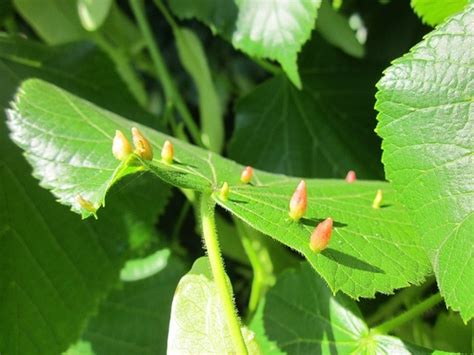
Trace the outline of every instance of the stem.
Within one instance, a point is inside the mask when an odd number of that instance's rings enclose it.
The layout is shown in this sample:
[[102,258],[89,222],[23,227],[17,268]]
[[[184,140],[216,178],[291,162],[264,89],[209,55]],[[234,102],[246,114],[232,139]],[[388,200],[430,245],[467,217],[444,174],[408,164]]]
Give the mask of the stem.
[[132,11],[136,19],[141,32],[144,38],[157,74],[160,79],[167,100],[173,103],[177,110],[180,114],[188,130],[196,144],[203,146],[200,136],[200,132],[190,113],[178,91],[172,78],[166,66],[160,51],[155,41],[154,41],[152,33],[144,12],[142,0],[129,0]]
[[253,277],[247,315],[245,319],[250,320],[255,312],[261,299],[268,289],[268,288],[274,284],[275,280],[273,273],[273,266],[269,252],[258,234],[248,228],[240,221],[234,218],[234,221],[243,246],[248,257],[253,270]]
[[282,73],[282,69],[278,66],[272,63],[262,59],[258,58],[252,58],[253,61],[263,69],[268,72],[274,75],[278,75],[278,74]]
[[407,322],[417,317],[425,312],[434,306],[442,301],[442,297],[440,293],[436,293],[420,303],[416,305],[407,311],[386,322],[383,323],[373,330],[379,333],[387,333]]
[[214,212],[215,203],[209,195],[201,194],[201,208],[200,210],[202,222],[204,240],[213,276],[215,282],[223,305],[224,311],[231,337],[235,347],[237,354],[248,354],[247,349],[241,331],[240,324],[233,301],[232,293],[230,283],[225,272],[218,241],[215,223]]
[[107,41],[100,32],[95,32],[91,35],[95,42],[112,60],[115,64],[117,71],[125,82],[130,90],[130,91],[137,101],[142,107],[146,107],[148,99],[147,95],[142,83],[137,74],[130,65],[127,56],[123,52],[116,48]]

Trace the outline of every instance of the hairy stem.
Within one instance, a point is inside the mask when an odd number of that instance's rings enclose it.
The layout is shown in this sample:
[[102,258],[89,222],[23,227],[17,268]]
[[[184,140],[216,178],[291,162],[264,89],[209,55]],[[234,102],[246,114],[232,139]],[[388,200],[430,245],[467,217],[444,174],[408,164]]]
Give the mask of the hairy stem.
[[202,146],[202,143],[199,129],[192,117],[183,99],[179,93],[164,61],[160,51],[153,37],[151,29],[146,18],[142,0],[129,0],[132,11],[133,12],[146,43],[149,52],[151,56],[154,67],[162,85],[167,100],[173,103],[183,120],[192,138],[195,143]]
[[374,331],[381,333],[387,333],[397,328],[403,324],[419,316],[434,306],[442,301],[442,297],[440,293],[436,293],[413,307],[407,311],[386,322],[383,323],[375,328]]
[[209,195],[201,194],[201,205],[200,212],[201,216],[204,240],[208,255],[214,280],[216,284],[222,302],[227,323],[237,354],[248,354],[247,349],[241,331],[240,324],[233,301],[232,290],[225,271],[217,237],[214,212],[215,207],[215,203]]

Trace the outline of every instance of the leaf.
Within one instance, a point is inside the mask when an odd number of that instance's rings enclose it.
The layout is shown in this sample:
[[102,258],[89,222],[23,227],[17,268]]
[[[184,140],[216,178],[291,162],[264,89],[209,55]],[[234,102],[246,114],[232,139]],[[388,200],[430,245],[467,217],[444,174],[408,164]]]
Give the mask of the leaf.
[[168,326],[170,318],[171,305],[176,287],[180,278],[185,272],[184,264],[172,256],[167,261],[163,269],[153,275],[140,280],[122,283],[120,287],[110,293],[102,303],[96,316],[90,320],[81,338],[80,342],[69,349],[70,354],[78,353],[83,344],[88,344],[92,354],[166,354],[166,340],[168,336]]
[[379,112],[377,131],[383,139],[383,160],[387,176],[399,193],[400,200],[408,209],[432,263],[440,290],[448,306],[460,311],[462,318],[466,321],[474,316],[474,298],[471,293],[474,288],[474,257],[472,252],[474,223],[472,196],[474,189],[472,182],[473,171],[473,141],[470,136],[473,131],[473,72],[474,52],[465,49],[474,47],[473,33],[474,6],[470,6],[466,11],[453,17],[430,34],[407,54],[393,63],[378,84],[377,102],[376,107]]
[[339,12],[335,10],[328,0],[323,0],[318,11],[318,16],[316,24],[316,29],[324,38],[328,42],[341,49],[346,53],[355,57],[360,58],[364,56],[364,47],[356,38],[354,30],[349,26],[349,22],[347,18]]
[[232,37],[232,42],[235,48],[240,49],[250,56],[258,58],[268,58],[279,62],[290,80],[296,87],[301,88],[302,86],[297,67],[297,54],[303,45],[309,38],[315,23],[317,13],[321,0],[268,1],[264,0],[237,0],[239,11],[235,30]]
[[463,10],[463,9],[467,4],[469,0],[411,0],[411,5],[419,17],[422,18],[423,22],[427,23],[428,25],[435,26],[443,22],[446,18]]
[[179,57],[182,64],[188,73],[192,78],[196,86],[199,97],[199,109],[201,124],[202,140],[207,147],[211,150],[218,153],[221,151],[224,143],[224,128],[223,117],[218,94],[214,85],[204,49],[198,37],[191,30],[183,28],[176,28],[174,30]]
[[167,0],[169,6],[174,15],[181,19],[188,19],[195,18],[209,26],[214,34],[219,34],[227,39],[231,39],[235,27],[235,23],[237,18],[238,10],[234,0],[202,0],[198,1],[180,0]]
[[77,0],[77,7],[81,23],[84,28],[89,31],[94,31],[98,29],[104,22],[108,15],[114,0]]
[[349,57],[323,41],[320,36],[315,35],[305,48],[300,58],[300,66],[304,89],[300,91],[296,89],[282,76],[271,79],[263,83],[237,103],[236,127],[229,148],[230,156],[240,162],[266,170],[294,175],[326,177],[344,177],[348,170],[355,170],[360,178],[381,178],[383,174],[379,153],[380,141],[373,131],[375,126],[373,103],[374,85],[381,72],[380,67],[372,63],[359,61]]
[[[241,166],[218,155],[193,146],[122,118],[68,93],[57,87],[39,80],[29,80],[24,83],[17,94],[17,99],[9,113],[9,123],[14,141],[24,149],[25,153],[42,185],[51,189],[58,199],[79,212],[75,197],[79,192],[97,206],[103,202],[107,188],[113,181],[116,169],[122,164],[114,158],[111,152],[112,136],[117,128],[129,134],[131,126],[137,125],[149,139],[155,152],[155,158],[150,163],[143,161],[129,169],[147,169],[172,185],[205,193],[214,193],[226,180],[231,187],[228,202],[221,201],[215,192],[213,196],[219,204],[261,232],[274,238],[304,255],[335,291],[341,290],[354,297],[371,297],[377,292],[391,293],[393,289],[421,282],[430,268],[405,210],[397,203],[395,194],[387,183],[360,181],[350,185],[341,180],[307,180],[309,207],[304,220],[298,224],[288,219],[288,202],[299,180],[255,170],[253,184],[243,185],[240,181]],[[314,254],[308,246],[310,235],[317,223],[330,215],[336,221],[333,239],[329,249],[320,254]],[[171,140],[175,149],[175,162],[169,165],[156,158],[165,140]],[[372,209],[371,204],[377,189],[383,189],[384,196],[383,209]]]
[[31,175],[31,169],[21,155],[21,151],[8,139],[3,113],[21,79],[31,76],[46,78],[64,86],[112,109],[117,109],[127,104],[129,114],[138,112],[122,83],[111,68],[110,62],[89,45],[79,44],[52,49],[24,39],[10,39],[0,35],[0,106],[2,110],[0,125],[0,293],[2,298],[0,304],[0,353],[9,354],[62,353],[70,343],[78,338],[87,318],[94,312],[102,298],[118,280],[120,269],[131,249],[139,249],[155,235],[153,225],[157,216],[164,209],[169,191],[166,186],[142,176],[146,179],[124,181],[110,192],[110,201],[113,205],[101,215],[101,221],[83,221],[56,202],[50,193],[40,188]]
[[[193,265],[192,269],[180,280],[173,299],[169,328],[167,353],[172,354],[188,354],[192,353],[201,354],[207,353],[218,354],[225,354],[236,353],[230,333],[227,327],[224,310],[218,291],[211,274],[208,257],[200,257]],[[254,340],[252,333],[245,328],[241,329],[250,354],[259,354],[258,348]]]
[[308,263],[302,263],[296,270],[290,269],[279,276],[274,287],[269,290],[250,327],[256,334],[257,340],[269,353],[304,354],[316,353],[399,354],[409,354],[413,351],[418,352],[428,353],[427,349],[407,345],[397,338],[372,332],[365,323],[361,314],[355,302],[342,295],[333,296],[321,278],[314,277],[314,273]]
[[[90,33],[82,26],[77,6],[77,0],[52,0],[39,2],[35,0],[13,0],[15,6],[18,12],[33,28],[38,35],[46,42],[51,45],[65,44],[89,38]],[[128,49],[136,44],[140,40],[140,35],[137,29],[116,5],[112,4],[105,22],[101,27],[101,31],[114,43]],[[95,1],[101,5],[109,0]]]

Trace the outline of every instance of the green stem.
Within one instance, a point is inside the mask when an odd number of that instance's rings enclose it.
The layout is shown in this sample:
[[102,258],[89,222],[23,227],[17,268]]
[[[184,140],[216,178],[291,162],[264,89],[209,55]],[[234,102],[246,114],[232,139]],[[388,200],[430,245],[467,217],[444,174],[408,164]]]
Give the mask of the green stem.
[[115,64],[117,71],[127,85],[130,91],[137,101],[142,107],[146,107],[148,99],[146,92],[140,79],[137,74],[131,66],[127,57],[123,52],[116,48],[107,41],[100,32],[94,32],[91,36],[95,42],[112,60]]
[[434,306],[442,301],[442,297],[440,293],[436,293],[420,303],[414,306],[407,311],[386,322],[383,323],[375,328],[374,331],[380,333],[388,333],[393,330],[397,328],[403,324],[419,316]]
[[253,61],[263,69],[268,72],[274,75],[278,75],[278,74],[282,73],[282,69],[278,66],[272,63],[262,59],[258,58],[252,58]]
[[200,211],[202,223],[204,240],[213,276],[215,282],[222,302],[227,323],[237,354],[248,354],[247,349],[241,331],[240,324],[233,301],[231,286],[224,269],[223,261],[221,255],[217,236],[214,213],[215,203],[209,195],[201,194],[201,202]]
[[142,0],[129,0],[132,11],[133,12],[146,43],[149,52],[157,74],[160,79],[167,100],[173,103],[177,110],[180,114],[195,143],[202,146],[202,142],[200,136],[200,132],[198,127],[194,121],[183,99],[180,95],[170,74],[166,66],[160,51],[153,37],[150,27],[146,18]]
[[260,236],[246,226],[240,221],[234,218],[234,221],[243,246],[253,270],[253,277],[250,296],[246,318],[248,321],[252,318],[257,308],[260,301],[270,286],[274,284],[275,280],[273,273],[273,267],[270,255],[266,247],[262,242]]

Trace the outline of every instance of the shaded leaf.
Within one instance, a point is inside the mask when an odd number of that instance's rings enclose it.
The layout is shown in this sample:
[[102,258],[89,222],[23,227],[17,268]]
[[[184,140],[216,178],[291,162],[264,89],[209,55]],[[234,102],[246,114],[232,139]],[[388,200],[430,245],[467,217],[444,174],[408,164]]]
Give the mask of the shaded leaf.
[[380,141],[373,131],[376,123],[373,107],[374,85],[381,71],[380,66],[350,58],[315,35],[299,58],[304,90],[297,90],[282,76],[268,80],[240,100],[237,105],[236,127],[229,148],[230,156],[240,162],[270,171],[296,175],[319,177],[344,177],[348,170],[355,170],[360,178],[379,178],[383,176],[379,153]]
[[447,305],[460,312],[464,320],[474,317],[474,299],[471,294],[474,287],[474,261],[472,235],[474,228],[474,206],[472,202],[474,166],[473,155],[474,144],[471,137],[473,130],[473,99],[474,87],[473,74],[474,52],[465,49],[474,47],[474,6],[470,6],[466,11],[453,17],[430,34],[407,54],[393,63],[378,84],[377,102],[376,107],[379,112],[377,131],[383,139],[383,160],[388,178],[400,194],[400,199],[410,211],[413,220],[432,262],[440,290],[446,301]]
[[[253,183],[244,185],[240,181],[241,166],[216,154],[193,146],[145,127],[139,126],[151,142],[155,152],[160,152],[164,140],[172,141],[175,148],[175,162],[170,165],[155,157],[151,162],[143,161],[128,168],[127,172],[143,169],[151,171],[168,183],[176,186],[213,194],[213,198],[222,206],[255,228],[303,254],[326,280],[334,291],[341,290],[354,297],[372,297],[376,291],[390,293],[393,289],[421,282],[429,270],[429,266],[406,212],[397,202],[395,196],[388,183],[360,181],[350,185],[342,180],[307,180],[308,192],[308,210],[302,222],[292,222],[288,216],[288,202],[299,180],[255,170]],[[78,192],[98,206],[103,202],[108,185],[114,181],[114,173],[121,164],[111,153],[112,136],[117,128],[130,133],[130,127],[137,124],[113,114],[43,81],[29,79],[20,89],[9,115],[13,140],[23,148],[42,185],[51,188],[59,200],[87,216],[74,199]],[[317,223],[330,215],[335,221],[334,235],[329,249],[319,255],[309,249],[309,237]],[[370,206],[378,188],[384,190],[383,208],[375,210]],[[225,180],[229,183],[230,192],[228,201],[221,201],[216,192]]]
[[191,30],[183,28],[176,28],[174,31],[176,40],[176,44],[181,62],[188,73],[192,78],[196,86],[199,98],[199,111],[201,124],[202,140],[205,145],[211,150],[219,153],[222,149],[224,142],[224,126],[221,107],[218,95],[212,77],[204,49],[200,40]]
[[168,336],[168,327],[173,297],[178,281],[185,271],[184,265],[177,258],[172,257],[167,260],[163,269],[153,275],[140,280],[121,283],[119,288],[111,292],[101,304],[97,315],[91,319],[82,335],[80,342],[68,350],[72,354],[80,354],[84,344],[88,344],[92,354],[166,354],[166,340]]
[[323,353],[339,353],[346,354],[350,353],[367,354],[409,354],[416,352],[430,353],[425,349],[404,344],[400,339],[372,332],[367,326],[355,302],[342,295],[334,296],[320,277],[315,277],[314,272],[307,263],[302,263],[299,268],[282,273],[278,278],[274,287],[269,290],[265,298],[265,302],[260,305],[259,310],[250,327],[256,333],[257,341],[270,353],[302,354]]
[[264,0],[236,0],[239,11],[235,30],[232,37],[232,42],[235,47],[256,58],[268,58],[279,62],[293,84],[298,88],[302,86],[297,66],[297,54],[303,45],[309,38],[315,23],[318,8],[321,0],[268,1]]

